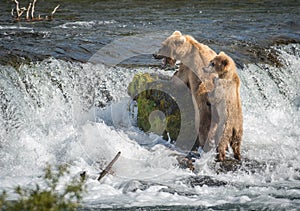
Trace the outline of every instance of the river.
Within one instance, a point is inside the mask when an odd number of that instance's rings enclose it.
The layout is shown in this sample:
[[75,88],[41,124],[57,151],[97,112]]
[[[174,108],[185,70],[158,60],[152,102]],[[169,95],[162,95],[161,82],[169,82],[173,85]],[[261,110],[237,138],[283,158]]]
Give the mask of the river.
[[[37,1],[36,14],[47,15],[60,2],[60,6],[52,21],[29,22],[13,20],[10,14],[13,4],[7,0],[0,3],[0,190],[6,190],[12,199],[15,185],[30,186],[38,181],[46,162],[57,164],[68,163],[73,175],[85,170],[90,176],[87,182],[88,190],[83,199],[83,207],[88,210],[99,209],[156,209],[160,210],[205,209],[221,210],[234,209],[272,209],[297,210],[300,206],[300,92],[300,5],[299,1],[185,1],[98,1],[94,0],[80,1]],[[244,117],[244,133],[242,147],[243,163],[232,171],[222,171],[222,167],[214,162],[214,152],[207,153],[195,162],[196,173],[179,168],[173,150],[160,136],[143,132],[136,127],[128,109],[131,100],[127,93],[127,87],[135,73],[158,73],[171,76],[173,72],[160,70],[160,61],[154,60],[151,55],[158,49],[162,41],[175,30],[194,36],[199,41],[208,45],[217,52],[225,51],[236,61],[241,81],[241,94]],[[122,154],[113,168],[114,174],[105,176],[99,183],[96,179],[100,167],[109,162],[119,150]],[[26,6],[26,2],[20,0],[21,6]]]

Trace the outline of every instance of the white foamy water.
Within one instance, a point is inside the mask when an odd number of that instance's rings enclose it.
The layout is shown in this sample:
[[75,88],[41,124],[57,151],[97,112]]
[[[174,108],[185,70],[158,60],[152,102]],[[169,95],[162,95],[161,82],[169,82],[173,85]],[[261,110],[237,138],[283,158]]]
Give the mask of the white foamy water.
[[72,29],[79,28],[85,28],[89,29],[93,27],[95,27],[101,25],[112,25],[118,23],[114,20],[109,20],[105,21],[78,21],[68,22],[58,26],[58,28],[74,28]]
[[[12,194],[14,186],[21,185],[29,186],[39,181],[37,175],[41,175],[46,162],[54,164],[67,163],[71,166],[71,174],[78,174],[85,169],[89,177],[87,181],[88,189],[83,201],[85,207],[104,208],[158,206],[180,206],[205,207],[228,209],[235,206],[246,208],[294,209],[300,206],[300,160],[299,156],[300,144],[300,124],[299,70],[299,45],[291,45],[283,47],[277,47],[286,66],[279,68],[258,64],[251,64],[238,70],[242,81],[241,91],[244,116],[244,134],[242,148],[242,156],[251,162],[248,166],[246,161],[238,171],[223,173],[216,170],[213,152],[205,154],[195,163],[197,174],[179,168],[173,150],[159,136],[142,132],[132,124],[128,107],[131,101],[127,93],[128,84],[136,72],[154,72],[159,70],[145,68],[131,69],[98,65],[72,63],[54,59],[45,60],[36,64],[24,65],[17,71],[6,66],[0,67],[0,94],[1,98],[0,123],[0,189]],[[119,150],[122,154],[113,167],[114,174],[105,176],[99,183],[96,179],[101,168],[113,158]],[[203,184],[192,181],[196,178],[203,178]],[[93,105],[103,106],[102,108]]]
[[33,30],[33,28],[31,27],[17,26],[0,26],[0,30],[8,30],[6,29],[11,30],[17,29],[20,30]]

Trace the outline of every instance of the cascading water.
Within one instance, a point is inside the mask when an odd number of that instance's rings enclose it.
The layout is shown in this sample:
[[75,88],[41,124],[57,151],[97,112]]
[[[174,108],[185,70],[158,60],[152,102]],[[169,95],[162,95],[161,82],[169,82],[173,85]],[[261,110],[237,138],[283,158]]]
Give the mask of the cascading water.
[[[14,1],[0,1],[0,191],[6,190],[10,199],[15,199],[14,186],[33,187],[35,183],[42,184],[42,171],[47,162],[53,165],[68,163],[71,175],[77,175],[84,170],[89,176],[87,182],[88,190],[83,199],[84,209],[117,208],[123,209],[158,208],[174,210],[191,209],[211,209],[221,210],[234,209],[257,210],[270,209],[297,210],[300,206],[300,99],[299,92],[300,86],[299,1],[199,1],[195,0],[185,1],[105,1],[87,0],[83,1],[63,0],[52,21],[29,22],[13,21],[10,14]],[[128,107],[134,105],[127,93],[128,84],[136,73],[142,72],[172,75],[174,72],[164,72],[157,68],[158,61],[151,58],[152,51],[161,45],[154,33],[163,40],[175,30],[191,35],[217,52],[224,51],[236,61],[240,78],[244,120],[244,133],[242,147],[243,162],[232,166],[214,162],[215,152],[204,153],[195,163],[196,173],[179,168],[176,156],[179,152],[170,144],[157,135],[143,132],[135,126],[135,116],[128,112]],[[99,183],[97,179],[100,170],[115,156],[119,150],[122,154],[113,167],[113,174],[108,174]],[[57,5],[55,1],[38,1],[36,7],[36,14],[44,15]],[[99,48],[109,50],[99,55]],[[108,64],[118,64],[121,56],[123,63],[116,66]],[[26,6],[25,1],[20,0],[20,6]],[[113,58],[110,53],[120,53]],[[96,64],[102,62],[109,65]]]
[[[52,58],[14,68],[7,66],[1,66],[0,81],[0,93],[1,105],[0,116],[1,122],[0,129],[0,189],[6,189],[10,193],[17,184],[27,185],[35,181],[35,176],[40,174],[47,161],[54,164],[65,163],[71,165],[73,175],[85,169],[91,176],[88,182],[88,192],[84,199],[84,206],[101,208],[110,207],[171,206],[200,206],[224,209],[236,206],[257,208],[268,207],[272,209],[283,208],[297,208],[300,203],[299,181],[300,177],[300,159],[298,155],[300,148],[300,108],[299,83],[300,47],[298,43],[284,46],[274,46],[283,65],[281,68],[263,64],[249,64],[238,70],[242,83],[241,92],[244,116],[244,135],[242,147],[242,155],[246,160],[238,170],[224,173],[217,171],[218,167],[213,165],[214,152],[205,154],[195,163],[197,174],[178,168],[176,158],[172,156],[174,152],[162,138],[154,134],[146,134],[131,124],[127,107],[131,101],[127,94],[127,85],[136,72],[157,72],[156,68],[138,68],[134,70],[122,67],[109,67],[98,64],[68,62]],[[100,184],[96,179],[99,168],[109,161],[119,150],[123,154],[114,166],[114,175],[107,175]]]

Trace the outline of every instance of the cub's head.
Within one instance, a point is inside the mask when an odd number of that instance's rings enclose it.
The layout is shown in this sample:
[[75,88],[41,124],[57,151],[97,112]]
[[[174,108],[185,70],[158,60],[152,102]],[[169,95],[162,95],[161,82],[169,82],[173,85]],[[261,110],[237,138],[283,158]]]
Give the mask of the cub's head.
[[224,78],[229,79],[231,78],[233,73],[236,69],[236,67],[234,61],[227,55],[223,52],[221,52],[212,60],[207,68],[204,68],[204,71],[207,72],[213,73],[213,72],[218,74],[219,78]]
[[154,58],[159,59],[164,59],[163,62],[163,66],[168,65],[175,65],[176,60],[181,60],[184,55],[186,51],[185,52],[186,45],[185,47],[186,41],[186,37],[181,34],[181,32],[177,31],[176,31],[162,43],[162,47],[160,48],[156,54],[153,54]]

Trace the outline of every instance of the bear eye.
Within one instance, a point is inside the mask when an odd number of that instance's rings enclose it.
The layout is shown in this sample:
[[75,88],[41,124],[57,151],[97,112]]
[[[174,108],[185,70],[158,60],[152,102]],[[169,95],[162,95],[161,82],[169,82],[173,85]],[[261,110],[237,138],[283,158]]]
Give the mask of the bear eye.
[[214,67],[216,65],[214,64],[216,63],[212,62],[211,61],[210,66]]

